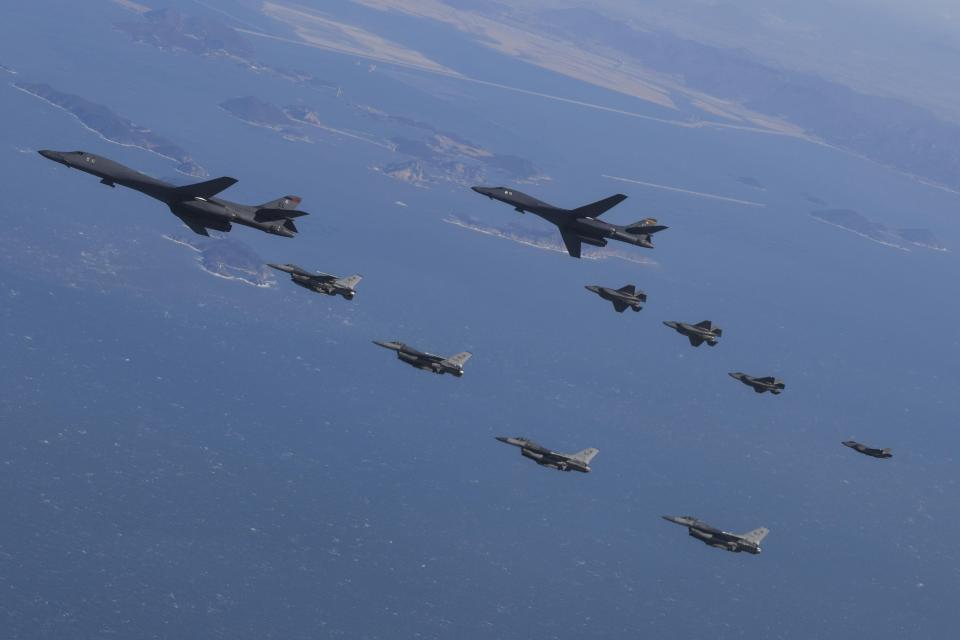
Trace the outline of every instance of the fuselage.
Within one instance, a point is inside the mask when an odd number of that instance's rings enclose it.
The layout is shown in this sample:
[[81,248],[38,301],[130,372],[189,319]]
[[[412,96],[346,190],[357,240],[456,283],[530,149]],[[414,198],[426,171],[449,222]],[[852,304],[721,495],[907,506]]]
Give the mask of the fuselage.
[[399,360],[418,369],[431,372],[439,375],[448,373],[456,377],[461,377],[465,374],[462,366],[455,366],[447,363],[445,359],[436,355],[420,351],[403,343],[399,342],[373,341],[377,345],[395,351]]
[[275,235],[292,237],[296,234],[291,231],[280,221],[259,221],[254,218],[259,207],[245,205],[214,197],[190,197],[185,199],[182,192],[177,186],[144,174],[105,157],[83,151],[65,152],[42,150],[40,154],[44,157],[74,169],[98,177],[103,184],[113,187],[119,185],[140,192],[164,203],[176,216],[201,220],[208,228],[224,231],[229,230],[229,224],[237,224],[257,229]]

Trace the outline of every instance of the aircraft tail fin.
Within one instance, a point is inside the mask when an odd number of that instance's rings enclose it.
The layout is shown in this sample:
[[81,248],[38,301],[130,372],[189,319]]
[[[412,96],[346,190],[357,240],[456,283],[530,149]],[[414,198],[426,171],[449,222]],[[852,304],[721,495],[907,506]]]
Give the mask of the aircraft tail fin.
[[456,368],[462,368],[472,355],[472,352],[461,352],[442,361],[442,364]]
[[572,212],[576,217],[580,218],[587,217],[594,218],[598,217],[627,198],[627,196],[622,194],[617,194],[602,200],[576,208]]
[[258,209],[296,209],[302,201],[302,200],[299,196],[287,195],[272,201],[264,203],[258,206]]
[[174,197],[181,202],[198,198],[206,199],[214,196],[237,183],[237,180],[231,177],[220,177],[215,179],[174,188],[172,192]]
[[762,527],[738,536],[748,541],[759,545],[769,533],[769,529]]
[[346,277],[338,279],[337,283],[342,286],[353,290],[362,279],[362,275],[357,274]]
[[627,225],[625,230],[629,233],[636,235],[652,235],[669,228],[667,226],[657,224],[657,220],[653,218],[647,218],[640,221]]
[[881,454],[884,455],[888,456],[892,456],[892,449],[890,448],[884,448],[881,450]]
[[599,452],[599,450],[595,448],[588,448],[571,455],[570,457],[583,463],[589,465],[592,460]]

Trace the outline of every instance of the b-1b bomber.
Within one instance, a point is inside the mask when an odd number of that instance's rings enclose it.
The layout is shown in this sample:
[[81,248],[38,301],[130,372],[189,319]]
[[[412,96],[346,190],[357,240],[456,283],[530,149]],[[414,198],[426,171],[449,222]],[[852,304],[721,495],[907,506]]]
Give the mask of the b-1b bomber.
[[372,341],[377,345],[395,351],[399,360],[418,369],[431,372],[439,375],[450,374],[456,377],[462,377],[464,373],[464,365],[471,356],[471,352],[462,352],[448,358],[420,351],[401,342],[393,341]]
[[761,377],[754,377],[742,372],[732,372],[728,374],[735,379],[752,388],[757,393],[762,393],[769,392],[775,395],[779,395],[785,388],[785,383],[779,379],[771,376]]
[[583,244],[599,247],[604,247],[612,239],[647,248],[653,248],[652,235],[669,228],[658,224],[655,219],[649,218],[624,226],[608,223],[597,219],[604,213],[626,199],[627,195],[617,194],[596,202],[574,209],[564,209],[539,200],[522,192],[504,187],[493,187],[475,186],[471,189],[480,194],[505,203],[511,206],[520,213],[530,212],[552,223],[558,227],[568,253],[571,257],[580,258]]
[[294,264],[281,264],[267,263],[269,267],[290,274],[293,283],[314,292],[332,296],[340,295],[346,300],[351,300],[355,297],[357,284],[362,280],[362,276],[358,274],[342,278],[324,273],[313,273]]
[[209,236],[208,230],[230,232],[233,223],[246,226],[271,234],[292,238],[298,231],[293,219],[309,214],[296,209],[302,200],[296,196],[286,196],[270,202],[254,206],[235,203],[215,197],[219,193],[234,185],[238,181],[231,177],[221,177],[202,182],[179,187],[146,175],[107,158],[82,151],[64,152],[40,149],[39,154],[48,159],[100,178],[101,183],[111,187],[119,185],[138,191],[166,204],[172,213],[197,235]]
[[710,346],[716,346],[723,332],[721,328],[713,326],[711,320],[705,320],[696,324],[690,324],[674,321],[664,321],[663,324],[673,329],[682,335],[686,336],[692,346],[698,347],[705,342]]
[[589,285],[585,287],[588,291],[595,293],[604,299],[611,302],[616,312],[623,313],[627,308],[631,308],[635,312],[639,312],[642,308],[647,299],[646,293],[637,289],[633,284],[628,284],[618,289],[614,289],[597,285]]
[[568,454],[553,451],[533,441],[523,437],[510,437],[500,436],[495,438],[501,442],[520,448],[522,456],[532,460],[539,465],[562,471],[575,471],[583,473],[587,473],[591,471],[589,464],[600,451],[595,448],[588,448],[576,453]]
[[689,535],[703,542],[709,546],[737,553],[744,552],[756,555],[762,552],[760,544],[770,531],[762,527],[743,534],[736,534],[720,530],[692,516],[662,516],[666,521],[687,527]]

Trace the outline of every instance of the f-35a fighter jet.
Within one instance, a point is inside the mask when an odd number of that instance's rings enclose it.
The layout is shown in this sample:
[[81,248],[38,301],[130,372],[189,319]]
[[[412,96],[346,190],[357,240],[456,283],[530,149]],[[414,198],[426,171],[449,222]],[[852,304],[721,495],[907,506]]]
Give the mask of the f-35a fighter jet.
[[546,203],[521,192],[503,187],[493,187],[473,186],[472,190],[488,197],[508,204],[521,213],[530,212],[554,224],[559,228],[563,241],[570,256],[580,258],[583,243],[599,247],[605,247],[609,239],[621,241],[647,248],[653,248],[652,235],[666,229],[666,226],[658,225],[655,219],[647,219],[625,226],[604,222],[598,219],[605,212],[625,200],[627,196],[620,194],[574,209],[564,209]]
[[464,365],[471,356],[471,352],[462,352],[448,358],[422,352],[401,342],[391,341],[373,341],[377,345],[395,351],[398,359],[416,368],[438,374],[450,374],[461,378],[464,374]]
[[771,376],[756,378],[741,372],[730,372],[730,376],[753,388],[756,393],[763,393],[768,391],[775,395],[780,394],[785,388],[785,383],[778,379]]
[[199,183],[178,187],[146,175],[104,157],[82,151],[64,152],[41,150],[40,155],[56,162],[98,177],[101,183],[111,187],[119,185],[141,192],[166,204],[172,213],[194,232],[200,235],[209,236],[208,230],[227,232],[231,230],[232,224],[247,226],[274,235],[293,237],[298,232],[293,219],[308,214],[296,209],[302,199],[296,196],[287,196],[256,206],[244,205],[213,197],[238,182],[232,177],[221,177]]
[[597,294],[602,298],[611,302],[617,312],[622,313],[628,308],[632,308],[634,312],[639,312],[647,299],[647,295],[643,291],[636,289],[634,285],[626,285],[618,289],[614,289],[597,285],[590,285],[585,287],[587,290]]
[[588,448],[573,454],[560,453],[548,449],[528,439],[521,437],[495,437],[498,441],[521,448],[521,456],[531,459],[539,465],[563,471],[575,471],[585,473],[592,471],[589,464],[599,452],[596,448]]
[[353,275],[343,278],[323,273],[313,273],[293,264],[281,264],[267,263],[270,267],[290,274],[292,282],[309,290],[331,296],[339,295],[348,300],[352,300],[355,296],[356,292],[355,288],[362,279],[361,275]]
[[884,459],[892,457],[892,450],[889,448],[878,449],[876,448],[872,448],[852,440],[842,442],[842,444],[858,452],[868,456]]
[[710,346],[716,346],[722,334],[722,329],[718,327],[714,327],[710,320],[706,320],[693,325],[681,322],[673,321],[665,321],[662,323],[688,338],[692,346],[698,347],[705,342]]
[[738,553],[745,552],[752,554],[761,554],[760,544],[770,531],[766,528],[759,528],[744,534],[735,534],[717,529],[691,516],[661,516],[666,520],[672,523],[687,527],[689,535],[712,547]]

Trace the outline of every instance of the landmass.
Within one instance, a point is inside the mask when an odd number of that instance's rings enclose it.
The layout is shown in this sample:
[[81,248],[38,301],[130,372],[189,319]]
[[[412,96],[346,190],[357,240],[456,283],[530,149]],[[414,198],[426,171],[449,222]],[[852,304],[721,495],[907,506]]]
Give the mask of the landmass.
[[208,173],[183,149],[162,136],[115,113],[106,106],[89,101],[79,96],[59,91],[47,84],[18,82],[13,85],[19,89],[71,114],[87,129],[97,134],[106,141],[121,145],[140,148],[177,163],[177,171],[195,177],[207,177]]
[[[278,132],[287,139],[313,143],[316,135],[329,135],[382,148],[395,158],[373,165],[371,169],[395,179],[422,187],[445,182],[467,185],[475,184],[495,175],[518,182],[534,182],[545,178],[529,160],[508,154],[497,154],[454,133],[440,131],[428,124],[401,116],[394,116],[367,106],[354,107],[356,111],[375,120],[391,137],[334,126],[325,122],[319,109],[303,104],[280,107],[251,96],[230,99],[220,103],[220,107],[241,121]],[[406,157],[400,161],[395,156]]]
[[217,277],[239,281],[256,287],[272,287],[276,281],[271,270],[267,267],[262,259],[248,246],[239,241],[214,235],[209,238],[175,235],[163,235],[165,239],[193,250],[198,253],[197,260],[202,270]]
[[306,72],[275,67],[257,60],[252,42],[231,25],[211,17],[191,15],[169,7],[155,10],[137,11],[143,20],[132,22],[122,22],[115,24],[116,28],[128,35],[135,42],[153,46],[163,51],[177,53],[182,52],[200,56],[228,58],[251,71],[275,76],[294,83],[321,89],[338,90],[337,84]]
[[4,72],[13,75],[17,75],[18,73],[17,71],[10,67],[0,64],[0,72]]
[[[507,240],[535,248],[559,253],[567,255],[567,251],[555,229],[540,231],[513,224],[497,226],[469,217],[451,215],[443,219],[444,222],[478,233]],[[582,259],[594,260],[617,259],[647,266],[659,266],[655,260],[636,253],[623,250],[616,246],[599,247],[583,246]]]
[[881,244],[906,251],[914,247],[918,247],[938,251],[949,251],[946,247],[938,240],[931,230],[912,228],[892,228],[869,219],[857,211],[845,209],[827,209],[810,212],[811,217],[821,222],[840,228]]

